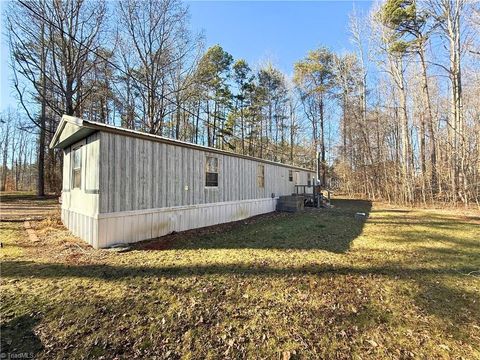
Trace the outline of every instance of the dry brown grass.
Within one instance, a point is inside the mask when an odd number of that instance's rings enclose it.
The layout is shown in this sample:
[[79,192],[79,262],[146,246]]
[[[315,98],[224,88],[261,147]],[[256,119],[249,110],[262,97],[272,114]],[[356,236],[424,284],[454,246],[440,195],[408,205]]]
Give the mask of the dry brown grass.
[[[336,200],[334,209],[292,214],[269,215],[236,224],[173,235],[160,247],[154,242],[146,242],[126,254],[92,249],[71,235],[54,217],[35,225],[41,242],[29,244],[20,225],[1,223],[1,236],[7,235],[2,262],[1,304],[2,324],[2,347],[11,351],[29,351],[39,358],[192,358],[262,358],[397,359],[418,358],[431,359],[480,359],[480,238],[480,224],[476,215],[446,210],[394,208],[383,204],[374,204],[372,210],[367,202]],[[353,219],[356,211],[368,211],[370,215],[366,223]]]

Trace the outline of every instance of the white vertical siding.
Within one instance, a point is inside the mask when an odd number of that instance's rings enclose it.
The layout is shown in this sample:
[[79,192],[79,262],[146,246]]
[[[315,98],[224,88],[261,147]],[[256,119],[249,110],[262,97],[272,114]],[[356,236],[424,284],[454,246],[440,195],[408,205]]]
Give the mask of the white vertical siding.
[[[64,168],[63,172],[64,176],[62,195],[62,210],[68,210],[91,217],[97,216],[99,207],[99,162],[100,140],[98,133],[94,133],[85,139],[74,144],[64,151]],[[71,182],[71,159],[72,153],[71,149],[81,145],[81,183],[80,188],[73,189]],[[78,217],[71,220],[74,224],[80,224],[81,221]]]
[[[276,200],[270,197],[291,194],[294,190],[294,183],[288,180],[288,167],[197,149],[105,132],[96,132],[72,147],[82,144],[82,189],[71,189],[71,147],[64,149],[64,164],[62,218],[67,227],[94,247],[103,247],[116,243],[137,241],[160,236],[172,232],[237,220],[274,210]],[[207,155],[218,158],[219,179],[218,187],[205,187],[205,161]],[[258,164],[264,167],[265,187],[260,189],[257,182]],[[307,171],[299,171],[298,182],[307,184]]]
[[[277,200],[271,199],[258,199],[184,206],[169,208],[143,210],[106,214],[100,214],[98,220],[98,240],[95,246],[89,241],[95,247],[107,247],[115,244],[130,243],[162,236],[175,231],[181,231],[240,220],[253,216],[274,211]],[[73,229],[79,229],[74,224]]]

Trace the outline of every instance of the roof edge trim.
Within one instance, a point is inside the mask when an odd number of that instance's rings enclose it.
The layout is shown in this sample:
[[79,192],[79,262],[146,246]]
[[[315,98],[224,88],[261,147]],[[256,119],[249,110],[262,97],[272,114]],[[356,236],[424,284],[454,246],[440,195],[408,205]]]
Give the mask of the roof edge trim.
[[135,137],[168,144],[175,146],[180,146],[199,150],[207,152],[221,154],[251,160],[284,167],[292,169],[315,173],[314,170],[292,165],[246,155],[240,154],[233,152],[214,148],[179,140],[167,138],[162,136],[147,133],[136,130],[128,129],[112,125],[86,120],[72,116],[64,115],[50,144],[50,147],[53,148],[58,145],[58,140],[63,129],[67,123],[94,130],[117,134],[126,136]]

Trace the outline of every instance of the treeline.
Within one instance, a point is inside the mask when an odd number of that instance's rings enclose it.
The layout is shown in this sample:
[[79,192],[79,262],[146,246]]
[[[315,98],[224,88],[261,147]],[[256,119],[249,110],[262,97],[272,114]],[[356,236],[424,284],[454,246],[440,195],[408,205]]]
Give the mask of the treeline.
[[[291,79],[270,63],[254,66],[241,59],[236,59],[219,45],[204,49],[202,35],[191,33],[188,21],[188,9],[180,0],[102,2],[98,1],[18,1],[8,10],[8,27],[15,87],[22,109],[20,132],[36,133],[38,145],[35,149],[38,194],[61,189],[61,155],[47,148],[62,113],[245,154],[318,169],[320,183],[355,194],[397,202],[479,202],[480,134],[479,114],[480,90],[479,46],[475,35],[480,27],[478,4],[460,0],[445,0],[418,3],[411,0],[388,0],[366,17],[352,14],[350,28],[354,52],[338,54],[320,46],[295,63]],[[11,173],[20,153],[7,149],[11,159],[4,162],[3,173]]]
[[287,77],[269,63],[254,71],[243,59],[235,59],[218,45],[205,50],[202,37],[189,31],[187,6],[177,0],[142,1],[132,0],[110,3],[74,0],[70,1],[20,1],[12,5],[8,13],[8,33],[11,47],[12,65],[15,74],[14,85],[20,102],[32,128],[38,130],[38,194],[44,193],[45,169],[56,163],[56,179],[50,178],[46,185],[47,191],[58,190],[61,176],[61,158],[59,154],[48,149],[48,144],[63,114],[116,125],[268,159],[292,162],[302,166],[314,166],[315,152],[304,138],[298,116],[299,104]]
[[17,122],[18,118],[17,114],[7,112],[0,115],[0,151],[1,155],[0,182],[0,191],[10,190],[11,191],[34,191],[36,188],[37,170],[36,165],[37,147],[35,145],[35,136],[24,128]]
[[[335,169],[344,187],[349,191],[391,201],[409,203],[445,202],[466,204],[480,201],[480,94],[479,39],[480,11],[478,2],[455,0],[414,1],[410,0],[387,0],[372,11],[368,19],[353,16],[350,26],[357,53],[339,74],[343,114],[342,125],[342,145]],[[368,76],[374,70],[375,76]]]

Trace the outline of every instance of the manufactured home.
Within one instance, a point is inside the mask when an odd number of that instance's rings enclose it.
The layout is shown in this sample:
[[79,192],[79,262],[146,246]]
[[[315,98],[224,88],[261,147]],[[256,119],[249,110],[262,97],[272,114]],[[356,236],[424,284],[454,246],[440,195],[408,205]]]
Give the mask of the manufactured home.
[[158,136],[64,115],[49,146],[63,150],[63,181],[61,217],[66,227],[95,248],[102,248],[121,243],[130,243],[162,236],[169,233],[234,221],[260,214],[274,211],[279,196],[293,194],[295,185],[312,183],[315,172],[306,169]]

